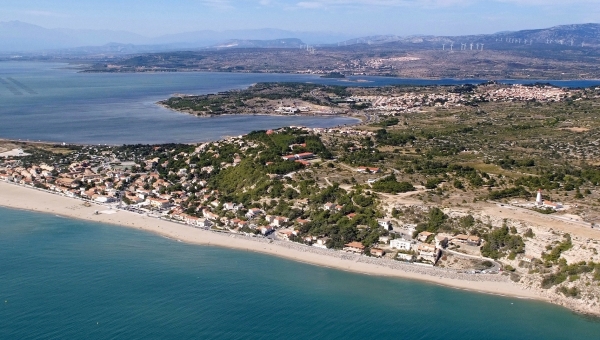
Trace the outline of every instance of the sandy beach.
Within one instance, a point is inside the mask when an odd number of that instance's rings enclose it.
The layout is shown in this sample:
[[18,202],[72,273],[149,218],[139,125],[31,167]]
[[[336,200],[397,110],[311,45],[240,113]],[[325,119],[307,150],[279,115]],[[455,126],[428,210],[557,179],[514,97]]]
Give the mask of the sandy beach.
[[270,243],[267,239],[258,238],[254,239],[243,236],[209,231],[181,224],[122,210],[110,210],[105,206],[93,204],[86,208],[81,200],[49,193],[0,181],[0,206],[33,211],[73,218],[134,228],[158,234],[178,241],[195,244],[225,247],[268,254],[306,263],[370,275],[397,277],[427,282],[465,290],[529,299],[548,300],[533,291],[525,290],[504,276],[498,275],[482,275],[454,274],[449,271],[401,263],[397,261],[373,259],[365,256],[349,255],[340,251],[322,250],[289,242],[277,241]]

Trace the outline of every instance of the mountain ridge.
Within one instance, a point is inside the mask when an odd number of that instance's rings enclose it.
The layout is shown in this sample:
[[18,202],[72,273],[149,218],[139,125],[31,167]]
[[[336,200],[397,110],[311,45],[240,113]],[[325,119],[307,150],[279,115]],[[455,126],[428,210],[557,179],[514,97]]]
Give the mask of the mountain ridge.
[[299,44],[271,43],[277,40],[296,39],[307,44],[321,46],[351,46],[361,44],[376,45],[392,43],[399,44],[406,44],[428,48],[435,46],[458,44],[482,44],[499,43],[523,44],[542,43],[559,45],[579,45],[589,47],[600,47],[600,24],[592,23],[561,25],[545,28],[514,31],[505,31],[489,34],[477,34],[457,36],[417,35],[402,36],[398,35],[375,35],[348,39],[348,35],[331,32],[299,32],[268,28],[261,29],[216,31],[206,30],[170,34],[152,38],[125,31],[101,30],[48,29],[43,27],[18,21],[0,22],[0,52],[56,52],[83,53],[148,53],[152,52],[217,48],[221,46],[267,48],[282,47],[297,48]]

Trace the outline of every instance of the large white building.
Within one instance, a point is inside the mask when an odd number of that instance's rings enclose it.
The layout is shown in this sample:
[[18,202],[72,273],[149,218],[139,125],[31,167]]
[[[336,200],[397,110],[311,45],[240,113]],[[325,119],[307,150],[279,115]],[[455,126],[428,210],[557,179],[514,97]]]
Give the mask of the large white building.
[[400,239],[394,239],[390,241],[390,246],[393,248],[401,250],[405,250],[410,251],[411,249],[411,243],[410,241],[399,238]]

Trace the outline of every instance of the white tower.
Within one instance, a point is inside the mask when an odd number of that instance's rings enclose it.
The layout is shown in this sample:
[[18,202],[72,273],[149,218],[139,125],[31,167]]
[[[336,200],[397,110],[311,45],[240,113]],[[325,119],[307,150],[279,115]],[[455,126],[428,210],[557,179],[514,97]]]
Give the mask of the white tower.
[[539,206],[543,205],[543,203],[541,189],[539,189],[537,193],[536,200],[535,204]]

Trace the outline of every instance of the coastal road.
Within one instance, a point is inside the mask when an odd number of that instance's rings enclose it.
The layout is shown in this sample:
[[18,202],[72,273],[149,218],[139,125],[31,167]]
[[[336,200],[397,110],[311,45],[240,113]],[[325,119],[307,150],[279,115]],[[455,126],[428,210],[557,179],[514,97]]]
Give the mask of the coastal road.
[[550,229],[558,230],[576,235],[593,239],[597,239],[600,235],[600,228],[592,228],[591,223],[576,220],[565,217],[542,214],[535,211],[520,207],[503,203],[491,201],[487,201],[485,206],[480,207],[482,213],[499,218],[509,218],[532,224]]

